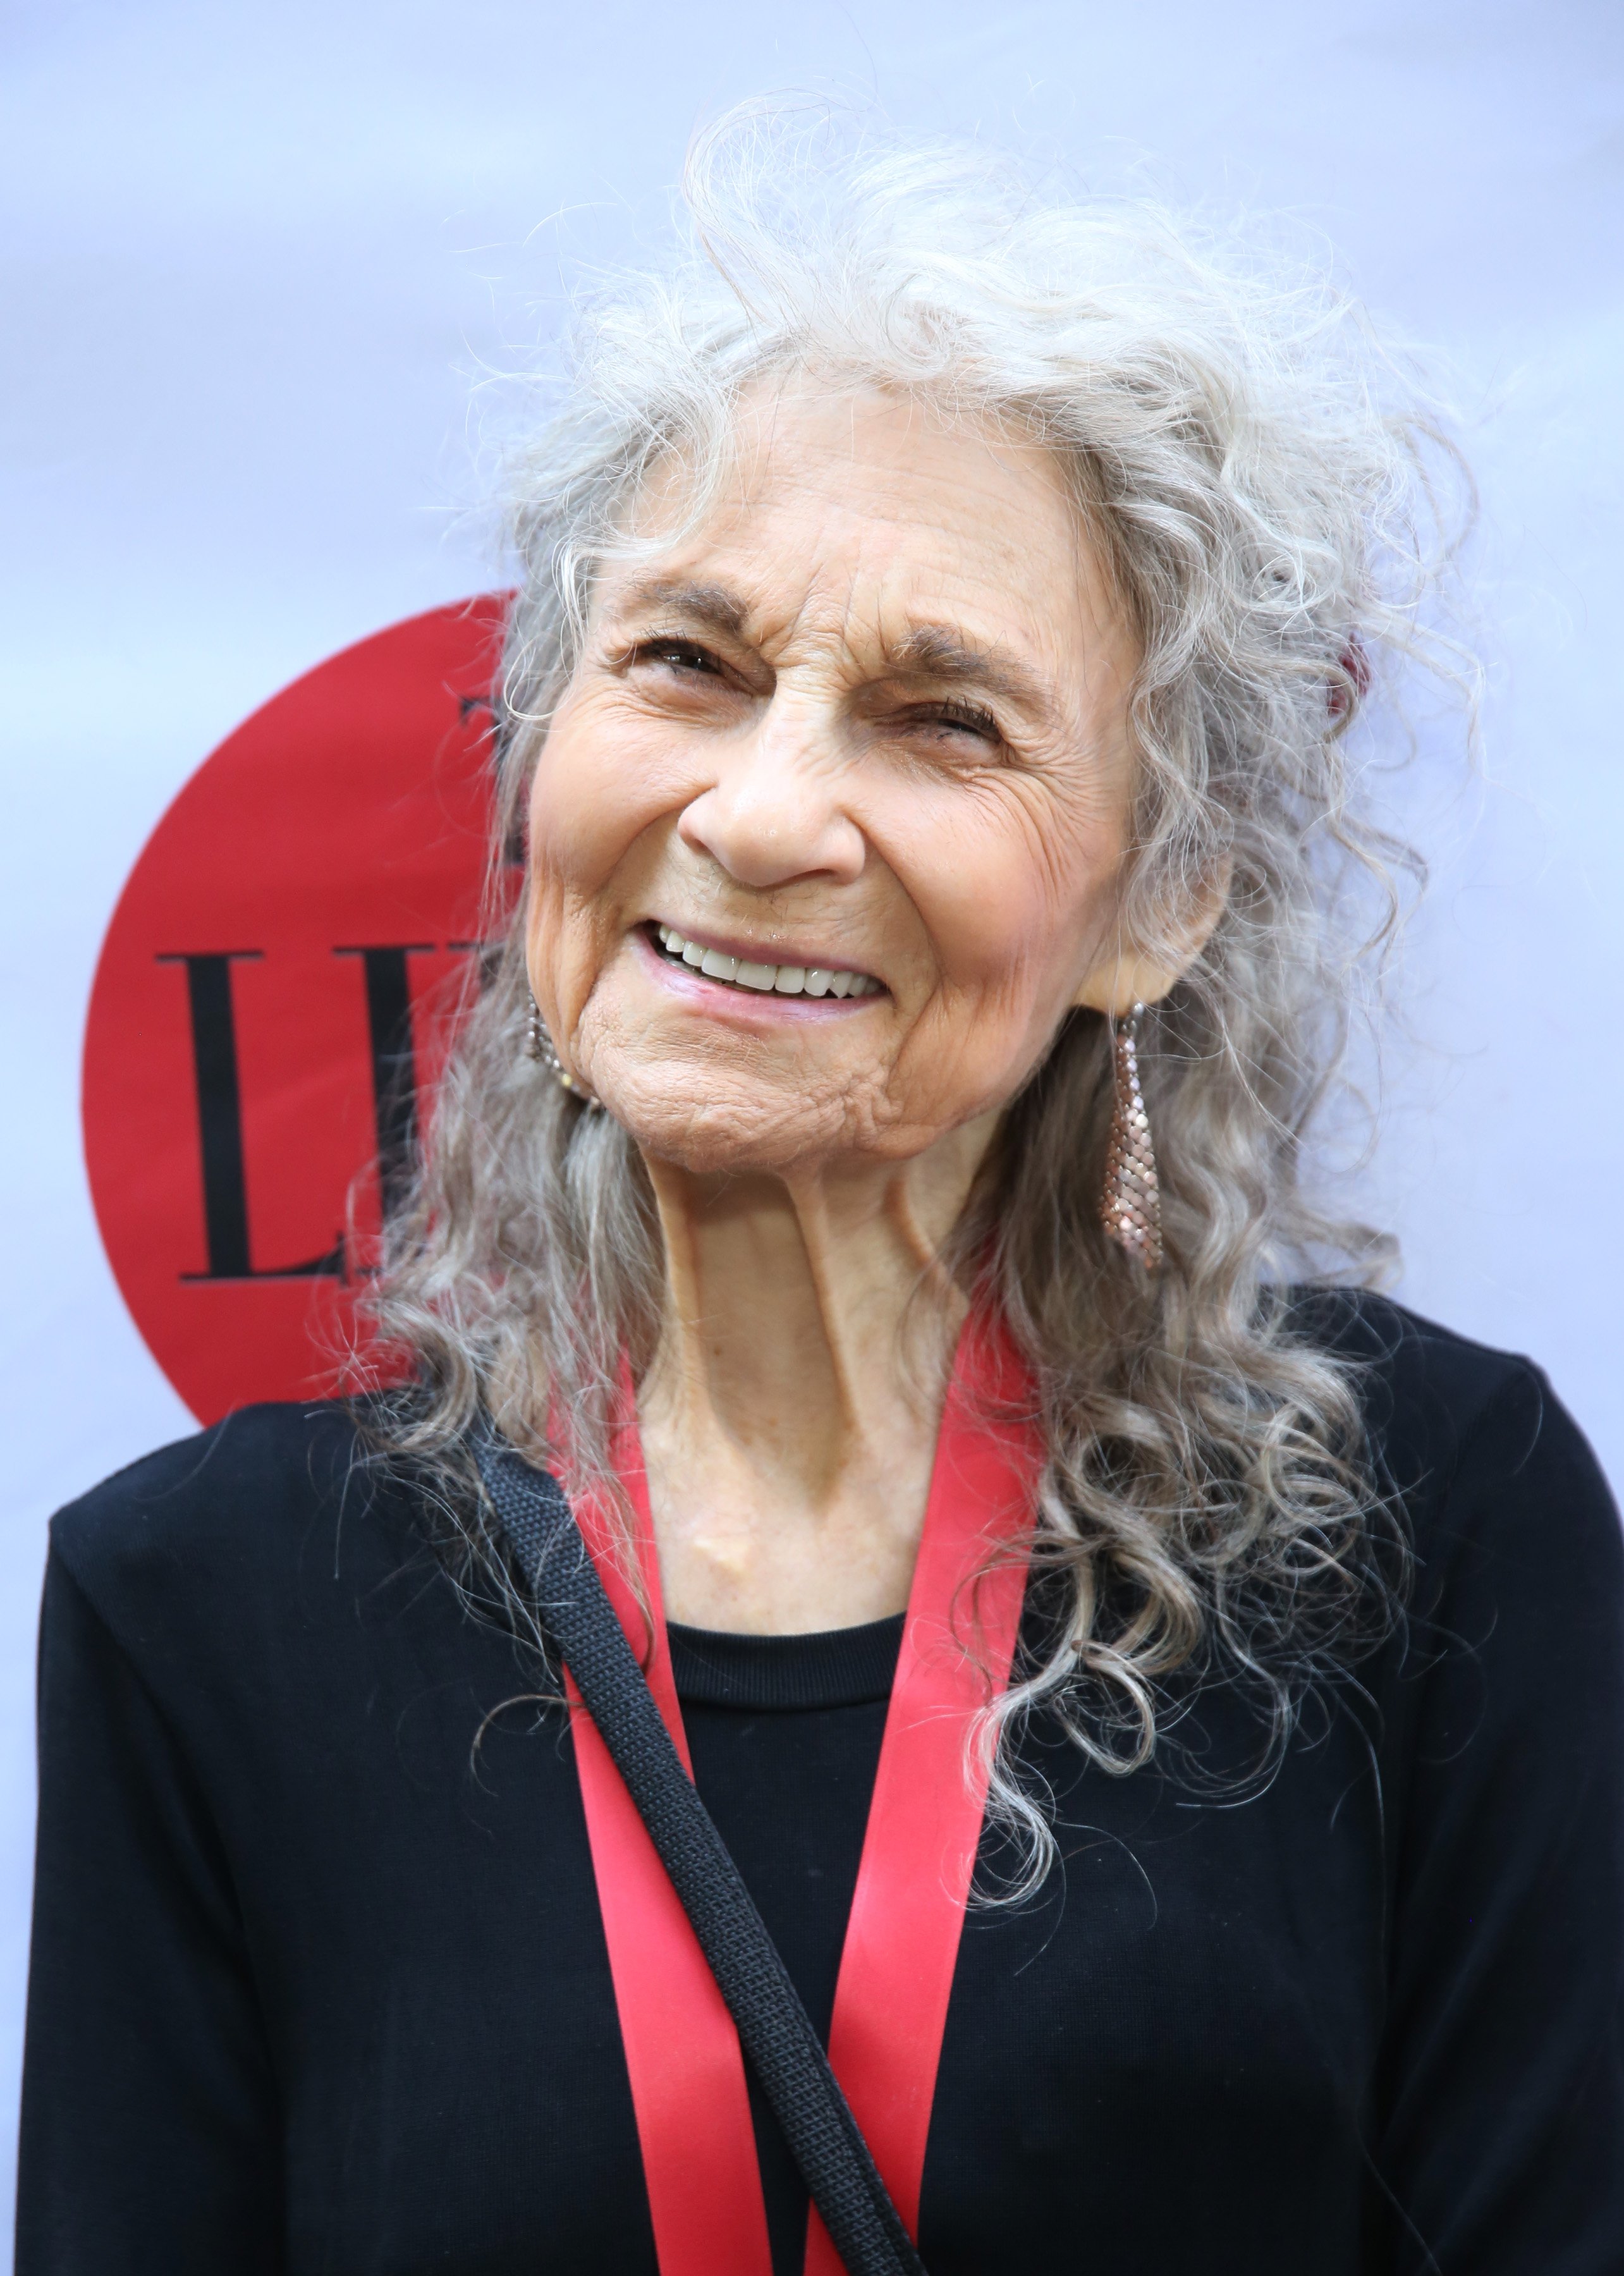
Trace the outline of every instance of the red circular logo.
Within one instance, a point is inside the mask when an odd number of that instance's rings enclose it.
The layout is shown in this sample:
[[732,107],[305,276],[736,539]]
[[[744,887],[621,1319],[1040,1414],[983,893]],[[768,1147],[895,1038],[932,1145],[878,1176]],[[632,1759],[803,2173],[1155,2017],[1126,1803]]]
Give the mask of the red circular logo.
[[85,1041],[83,1107],[87,1167],[100,1230],[121,1291],[149,1347],[182,1398],[204,1422],[250,1400],[324,1395],[345,1379],[382,1207],[406,1171],[421,1104],[443,1063],[446,1022],[436,1010],[454,999],[477,943],[492,810],[492,692],[505,603],[497,595],[412,618],[345,649],[277,694],[224,741],[185,785],[146,845],[118,901],[98,962]]

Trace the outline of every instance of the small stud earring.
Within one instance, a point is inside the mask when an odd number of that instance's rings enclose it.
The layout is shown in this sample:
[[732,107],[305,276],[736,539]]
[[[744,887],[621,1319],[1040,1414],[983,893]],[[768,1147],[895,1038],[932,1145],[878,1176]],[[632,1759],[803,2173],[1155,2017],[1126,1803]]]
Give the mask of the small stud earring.
[[1137,1067],[1136,1041],[1144,1005],[1140,1002],[1125,1021],[1113,1022],[1113,1111],[1109,1137],[1101,1220],[1108,1237],[1151,1273],[1158,1270],[1163,1259],[1158,1176]]
[[532,993],[529,1008],[527,1044],[527,1056],[549,1069],[560,1087],[590,1110],[602,1111],[601,1103],[574,1079],[560,1061],[542,1018],[537,1004]]

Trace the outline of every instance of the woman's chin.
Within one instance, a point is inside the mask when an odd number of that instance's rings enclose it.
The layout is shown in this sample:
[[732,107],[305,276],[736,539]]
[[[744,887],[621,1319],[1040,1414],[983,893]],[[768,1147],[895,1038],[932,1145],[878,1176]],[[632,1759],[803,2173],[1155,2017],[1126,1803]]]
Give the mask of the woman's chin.
[[830,1152],[845,1150],[838,1117],[832,1128],[824,1116],[808,1117],[803,1107],[785,1102],[775,1111],[776,1103],[712,1098],[698,1101],[653,1095],[641,1086],[607,1086],[603,1103],[648,1157],[665,1161],[698,1175],[786,1170]]
[[860,1085],[820,1096],[805,1089],[740,1075],[664,1066],[650,1067],[618,1061],[618,1054],[604,1053],[592,1066],[589,1079],[603,1106],[645,1154],[698,1174],[786,1171],[823,1159],[870,1151],[885,1153],[873,1116],[860,1108]]

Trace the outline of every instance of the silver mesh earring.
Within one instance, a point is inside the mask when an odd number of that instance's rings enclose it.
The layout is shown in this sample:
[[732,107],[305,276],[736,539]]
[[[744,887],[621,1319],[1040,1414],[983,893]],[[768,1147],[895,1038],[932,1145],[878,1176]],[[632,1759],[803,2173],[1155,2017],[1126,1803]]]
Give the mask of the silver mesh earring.
[[600,1101],[584,1089],[564,1066],[558,1055],[542,1018],[537,1004],[532,993],[528,1018],[527,1049],[528,1057],[547,1068],[562,1089],[581,1102],[589,1110],[602,1111]]
[[1108,1236],[1150,1272],[1156,1272],[1163,1260],[1158,1177],[1137,1069],[1136,1040],[1144,1006],[1141,1002],[1124,1021],[1113,1022],[1114,1097],[1100,1219]]

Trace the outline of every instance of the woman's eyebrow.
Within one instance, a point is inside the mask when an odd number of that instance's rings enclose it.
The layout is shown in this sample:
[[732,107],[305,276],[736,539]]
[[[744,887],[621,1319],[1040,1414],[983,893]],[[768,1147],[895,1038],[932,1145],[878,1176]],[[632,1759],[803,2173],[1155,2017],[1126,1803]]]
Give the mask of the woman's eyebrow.
[[972,685],[990,694],[1001,697],[1030,712],[1051,716],[1056,709],[1053,693],[1046,680],[1012,650],[999,643],[978,645],[951,626],[919,624],[887,653],[890,668],[950,684]]
[[[903,639],[886,649],[885,667],[949,685],[974,686],[987,694],[1009,702],[1028,713],[1050,718],[1057,710],[1054,694],[1046,679],[1005,644],[976,642],[949,624],[916,623]],[[631,581],[614,597],[611,612],[618,617],[650,609],[668,611],[688,625],[738,639],[744,638],[751,613],[748,604],[730,587],[717,581],[653,575]]]
[[611,607],[617,616],[650,608],[670,611],[687,621],[736,638],[742,634],[750,611],[739,596],[723,584],[710,581],[654,576],[634,580],[616,596]]

